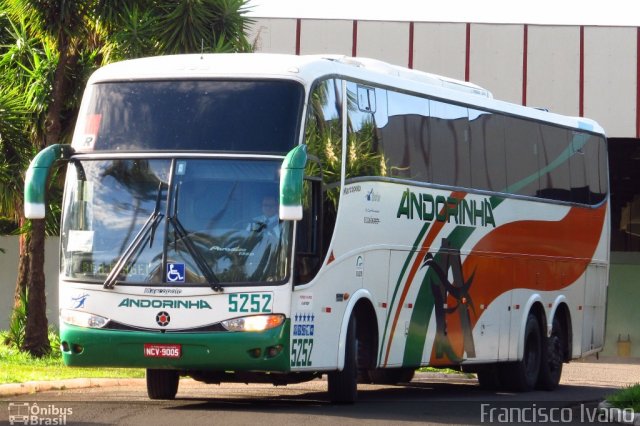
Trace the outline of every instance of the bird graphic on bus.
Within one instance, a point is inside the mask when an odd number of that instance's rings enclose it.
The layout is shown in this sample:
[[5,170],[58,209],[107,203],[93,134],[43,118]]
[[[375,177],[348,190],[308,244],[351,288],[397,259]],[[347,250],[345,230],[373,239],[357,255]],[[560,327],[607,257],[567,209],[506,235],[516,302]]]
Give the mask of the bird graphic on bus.
[[[434,345],[435,359],[441,359],[445,356],[450,360],[457,363],[462,361],[462,354],[457,354],[450,341],[447,330],[447,316],[458,311],[462,330],[463,350],[470,359],[475,357],[475,347],[473,339],[470,312],[476,313],[469,292],[475,272],[471,274],[468,280],[464,280],[460,255],[460,250],[452,248],[450,242],[443,237],[440,252],[433,256],[430,252],[426,253],[421,267],[429,267],[434,273],[429,275],[429,283],[434,302],[436,325],[436,333]],[[455,305],[449,307],[447,300],[450,295],[457,301]],[[450,269],[453,277],[452,283],[448,278]]]

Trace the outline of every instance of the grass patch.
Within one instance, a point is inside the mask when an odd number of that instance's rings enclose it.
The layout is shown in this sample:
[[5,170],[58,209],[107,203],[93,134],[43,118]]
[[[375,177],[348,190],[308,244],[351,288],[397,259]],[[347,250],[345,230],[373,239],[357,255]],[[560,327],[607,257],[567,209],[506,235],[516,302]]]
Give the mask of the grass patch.
[[460,371],[449,368],[440,368],[432,367],[428,366],[430,367],[421,367],[416,371],[423,372],[437,373],[452,374],[465,374]]
[[421,372],[437,373],[450,374],[454,374],[463,376],[467,378],[474,378],[475,376],[474,374],[453,369],[449,368],[424,367],[421,367],[416,371]]
[[611,395],[607,396],[607,401],[615,407],[622,409],[631,408],[636,413],[640,413],[640,384],[630,386],[626,387]]
[[63,363],[59,351],[54,349],[51,355],[41,358],[35,358],[3,343],[4,339],[0,338],[0,384],[25,382],[30,381],[45,381],[78,378],[144,378],[144,369],[66,367]]

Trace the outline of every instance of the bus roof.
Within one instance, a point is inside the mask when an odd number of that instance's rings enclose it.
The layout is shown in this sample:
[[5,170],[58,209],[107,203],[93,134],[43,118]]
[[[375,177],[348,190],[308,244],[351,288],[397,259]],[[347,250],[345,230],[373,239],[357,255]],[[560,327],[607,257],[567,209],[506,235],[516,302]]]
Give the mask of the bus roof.
[[194,54],[161,56],[129,60],[110,64],[97,70],[89,80],[89,84],[111,81],[222,78],[280,78],[297,80],[308,87],[315,81],[327,76],[349,77],[367,83],[396,88],[403,91],[418,93],[475,107],[586,130],[604,134],[602,127],[592,120],[581,117],[570,117],[494,99],[490,91],[474,84],[437,75],[398,66],[374,59],[339,55],[297,55],[249,53],[247,54]]

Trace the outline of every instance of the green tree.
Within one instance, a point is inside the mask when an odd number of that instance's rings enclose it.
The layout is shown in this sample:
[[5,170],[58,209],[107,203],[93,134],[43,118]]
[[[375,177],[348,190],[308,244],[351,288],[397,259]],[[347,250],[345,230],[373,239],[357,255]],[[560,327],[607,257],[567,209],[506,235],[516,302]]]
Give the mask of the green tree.
[[[22,200],[23,177],[22,172],[28,164],[29,160],[33,155],[34,150],[29,141],[27,129],[31,116],[27,96],[20,85],[13,84],[12,78],[16,75],[9,75],[2,72],[0,76],[0,153],[0,216],[20,227],[26,225],[22,212],[23,205]],[[4,13],[0,13],[0,47],[2,54],[0,58],[0,69],[5,70],[4,66],[9,55],[22,55],[26,47],[17,30]],[[19,279],[16,284],[16,290],[14,296],[14,315],[12,323],[16,320],[15,316],[26,297],[27,278],[24,269],[28,267],[29,256],[27,234],[20,235],[19,252],[22,259],[19,266]],[[20,48],[9,49],[8,45],[19,37],[20,43],[13,43]]]
[[[134,2],[127,0],[0,0],[0,18],[6,23],[0,31],[0,40],[3,44],[0,51],[0,90],[11,99],[10,88],[23,96],[31,120],[21,129],[28,142],[32,154],[51,144],[68,142],[78,111],[80,96],[91,71],[108,62],[119,59],[157,54],[198,52],[249,51],[251,47],[244,34],[248,20],[244,15],[246,0],[142,0]],[[31,220],[24,238],[25,244],[20,253],[16,295],[28,288],[27,321],[23,348],[36,356],[45,355],[50,349],[47,333],[44,266],[44,243],[46,226],[44,220]],[[12,199],[19,214],[18,222],[26,225],[22,211],[22,196]],[[17,141],[7,135],[7,144],[12,145]]]

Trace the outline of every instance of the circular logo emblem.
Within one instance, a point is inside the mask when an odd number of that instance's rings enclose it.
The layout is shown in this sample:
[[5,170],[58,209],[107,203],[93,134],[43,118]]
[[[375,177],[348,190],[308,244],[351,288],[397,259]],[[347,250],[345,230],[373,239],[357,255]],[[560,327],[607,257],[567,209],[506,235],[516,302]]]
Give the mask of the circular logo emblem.
[[170,316],[167,312],[163,311],[160,311],[156,316],[156,320],[157,324],[163,327],[168,325],[170,322]]

